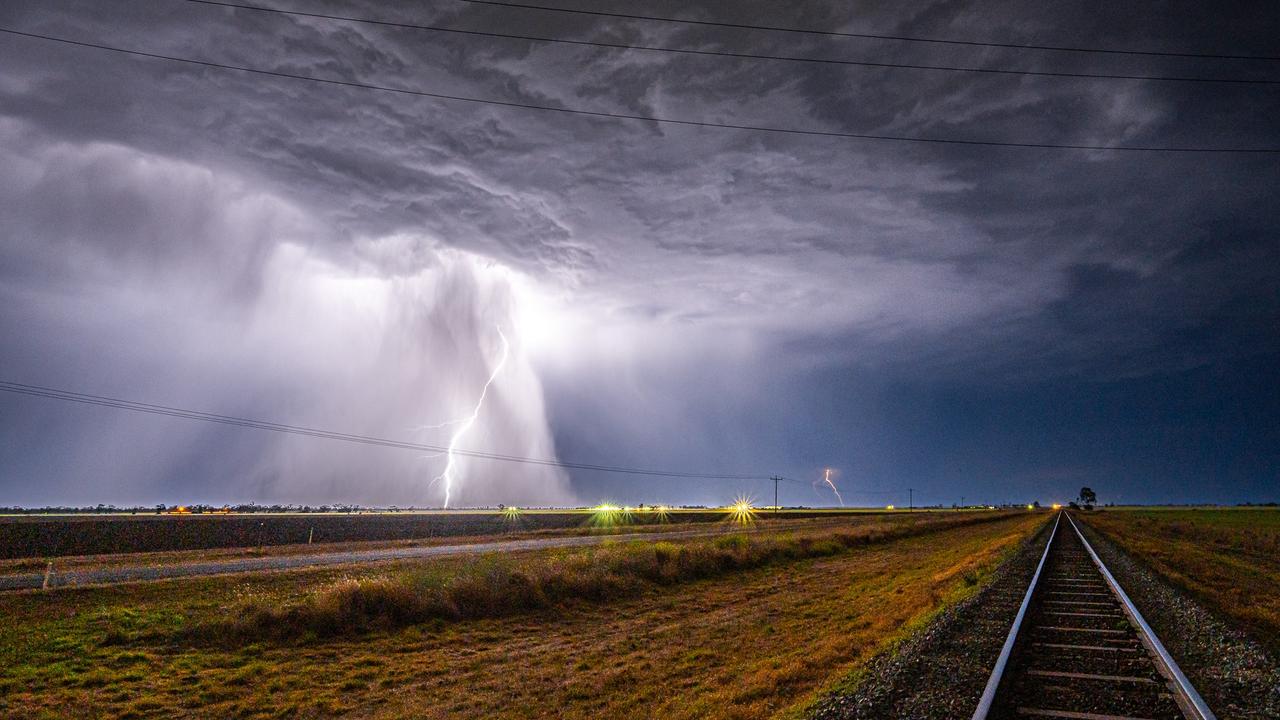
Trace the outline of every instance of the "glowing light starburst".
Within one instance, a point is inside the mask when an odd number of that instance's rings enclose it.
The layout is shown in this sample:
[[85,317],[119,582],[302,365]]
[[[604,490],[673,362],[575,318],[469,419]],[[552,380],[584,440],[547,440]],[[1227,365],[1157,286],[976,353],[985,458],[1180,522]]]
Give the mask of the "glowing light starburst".
[[484,401],[491,386],[506,363],[510,352],[510,345],[500,326],[495,326],[502,343],[502,351],[499,359],[488,378],[471,413],[460,420],[447,422],[435,427],[441,427],[454,425],[458,426],[450,438],[446,451],[447,461],[444,469],[431,483],[441,482],[444,490],[444,500],[443,507],[448,508],[457,474],[457,446],[474,425],[480,414]]
[[833,468],[825,468],[824,471],[823,482],[833,491],[837,498],[841,507],[845,506],[841,495],[835,484],[831,479],[831,476],[833,472]]
[[626,508],[607,502],[596,506],[590,509],[592,513],[589,523],[596,527],[607,528],[625,524],[631,520],[632,508]]
[[746,525],[754,523],[757,511],[753,504],[754,500],[751,496],[739,495],[732,504],[727,507],[730,522],[737,524]]

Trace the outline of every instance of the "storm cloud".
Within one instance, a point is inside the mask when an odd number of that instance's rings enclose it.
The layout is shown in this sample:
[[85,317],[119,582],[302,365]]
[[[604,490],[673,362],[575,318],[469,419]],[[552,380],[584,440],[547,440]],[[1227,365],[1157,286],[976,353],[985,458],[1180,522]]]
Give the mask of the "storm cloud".
[[[0,316],[2,379],[365,434],[443,444],[448,432],[414,430],[464,414],[495,361],[497,327],[512,331],[515,355],[468,447],[502,453],[621,465],[813,478],[823,466],[839,467],[851,501],[878,504],[912,486],[926,502],[1060,499],[1091,482],[1104,501],[1274,499],[1280,410],[1275,381],[1280,168],[1273,155],[1142,153],[925,145],[676,126],[424,98],[221,70],[4,35],[0,40]],[[607,112],[830,131],[1037,143],[1277,148],[1280,92],[1271,86],[1059,78],[834,66],[632,51],[447,34],[162,0],[150,2],[19,2],[0,8],[1,27],[169,55],[442,94]],[[243,500],[438,504],[440,458],[7,397],[0,398],[0,504]],[[1275,8],[1233,17],[1193,3],[1172,4],[1157,17],[1118,7],[1031,9],[1015,3],[842,4],[730,3],[654,6],[652,13],[858,32],[1278,56]],[[823,57],[1061,71],[1275,78],[1275,62],[1037,52],[844,39],[522,11],[453,1],[407,6],[352,2],[308,4],[306,10],[398,21],[612,42]],[[467,466],[463,504],[595,501],[716,502],[766,486],[729,481],[653,480],[476,461]],[[828,503],[830,498],[801,487],[789,502]]]

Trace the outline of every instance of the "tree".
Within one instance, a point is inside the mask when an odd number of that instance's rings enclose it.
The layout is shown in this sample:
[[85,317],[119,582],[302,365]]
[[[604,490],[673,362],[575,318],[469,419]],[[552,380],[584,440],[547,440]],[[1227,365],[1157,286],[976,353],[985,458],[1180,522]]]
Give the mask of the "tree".
[[1082,505],[1087,509],[1092,509],[1093,505],[1097,502],[1096,494],[1090,487],[1081,487],[1079,498]]

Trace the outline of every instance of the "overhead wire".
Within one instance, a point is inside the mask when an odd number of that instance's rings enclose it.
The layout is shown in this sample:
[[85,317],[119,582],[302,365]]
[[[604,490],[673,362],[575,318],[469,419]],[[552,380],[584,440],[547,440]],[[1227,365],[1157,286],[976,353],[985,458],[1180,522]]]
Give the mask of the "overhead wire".
[[1114,145],[978,140],[957,138],[846,132],[736,123],[726,123],[604,111],[473,97],[299,74],[290,72],[223,63],[125,48],[110,45],[0,27],[0,33],[139,57],[280,78],[444,100],[591,117],[630,120],[657,124],[726,129],[764,133],[922,144],[1055,150],[1201,154],[1280,154],[1280,147],[1235,147]]
[[782,26],[692,19],[597,10],[568,8],[502,0],[454,0],[463,3],[561,13],[689,25],[777,32],[832,37],[883,40],[890,41],[1008,49],[1143,56],[1243,60],[1280,61],[1280,56],[1237,53],[1213,53],[1182,51],[1167,51],[1021,43],[1013,43],[874,33],[824,30]]
[[[136,401],[9,381],[0,381],[0,391],[16,394],[133,411],[137,412],[268,431],[391,448],[433,452],[449,452],[449,448],[440,445],[404,441],[287,424]],[[453,449],[453,453],[471,458],[611,473],[686,479],[731,480],[765,480],[770,476],[749,474],[689,472],[586,463],[468,450]]]
[[885,69],[898,69],[1062,78],[1256,85],[1280,85],[1280,79],[1126,74],[1028,70],[823,58],[672,47],[562,38],[548,36],[455,28],[435,25],[401,22],[362,17],[288,9],[219,0],[179,0],[187,3],[290,16],[320,19],[385,27],[470,36],[604,48],[618,50],[660,52],[689,55],[841,66],[850,66]]

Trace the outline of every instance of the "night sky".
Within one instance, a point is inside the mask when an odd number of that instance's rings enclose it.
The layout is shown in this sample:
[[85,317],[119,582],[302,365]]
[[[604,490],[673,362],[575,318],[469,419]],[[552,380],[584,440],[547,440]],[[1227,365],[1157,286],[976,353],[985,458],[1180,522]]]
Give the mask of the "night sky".
[[[711,474],[784,475],[783,503],[832,505],[834,494],[813,484],[829,466],[849,504],[928,503],[1065,501],[1089,484],[1104,503],[1280,500],[1280,154],[1106,151],[903,142],[652,123],[430,98],[217,69],[0,33],[0,379],[348,433],[445,445],[494,379],[459,447],[525,457]],[[694,121],[846,133],[1025,144],[1280,149],[1280,60],[1067,52],[835,37],[559,13],[447,0],[399,4],[267,0],[273,7],[481,31],[751,54],[1056,72],[1271,80],[1273,84],[1133,80],[865,67],[615,49],[435,32],[171,1],[11,0],[0,5],[0,28],[122,48],[307,76],[505,102]],[[0,505],[266,502],[441,505],[443,457],[0,393]],[[1280,57],[1280,5],[962,2],[601,2],[546,0],[550,4],[732,23],[1001,43]],[[770,481],[666,478],[460,458],[452,504],[724,503],[740,492],[771,503]]]

